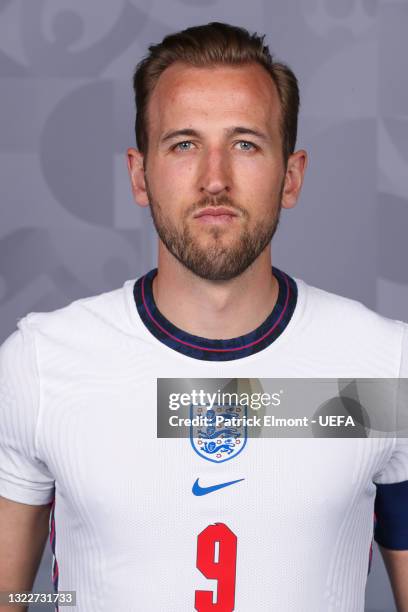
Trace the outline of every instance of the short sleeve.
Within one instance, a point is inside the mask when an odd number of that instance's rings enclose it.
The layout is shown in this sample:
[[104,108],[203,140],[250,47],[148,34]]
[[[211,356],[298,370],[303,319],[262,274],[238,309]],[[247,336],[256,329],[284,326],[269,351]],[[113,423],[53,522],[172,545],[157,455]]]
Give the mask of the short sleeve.
[[387,462],[375,476],[372,480],[377,484],[390,484],[404,481],[408,481],[408,384],[408,324],[401,323],[402,329],[400,349],[399,371],[397,375],[398,380],[398,390],[396,395],[397,411],[398,434],[394,441],[394,447],[392,453]]
[[20,320],[16,329],[0,347],[0,496],[17,502],[35,505],[49,504],[54,498],[55,486],[54,478],[43,461],[39,459],[36,447],[36,430],[39,412],[39,378],[36,359],[35,340],[26,318]]
[[381,471],[374,478],[374,482],[377,484],[390,484],[408,480],[408,438],[396,438],[393,451],[390,458]]
[[[376,486],[375,511],[375,522],[374,537],[377,543],[386,548],[397,550],[408,550],[408,437],[401,437],[396,438],[393,451],[390,458],[379,474],[375,475],[374,482]],[[401,356],[400,379],[408,379],[408,326],[404,324]],[[406,391],[406,381],[403,380],[401,386],[403,390],[402,397],[403,404],[399,408],[404,412],[401,416],[404,423],[403,431],[405,436],[408,407],[405,403]]]

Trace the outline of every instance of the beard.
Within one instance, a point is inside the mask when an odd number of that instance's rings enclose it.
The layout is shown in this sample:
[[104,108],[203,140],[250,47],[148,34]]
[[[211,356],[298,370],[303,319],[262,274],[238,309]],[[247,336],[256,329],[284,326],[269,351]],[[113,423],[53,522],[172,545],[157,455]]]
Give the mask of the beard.
[[[145,177],[146,190],[149,200],[151,215],[157,234],[167,249],[179,262],[196,275],[204,279],[214,281],[223,281],[230,280],[242,274],[259,256],[270,243],[276,231],[279,222],[284,181],[282,181],[278,199],[278,206],[271,206],[272,215],[268,218],[256,222],[250,230],[248,226],[248,212],[238,206],[226,195],[211,197],[207,196],[191,206],[184,214],[179,228],[164,211],[159,202],[153,197]],[[203,231],[208,231],[212,236],[211,244],[203,246],[193,235],[188,224],[188,220],[196,212],[208,206],[227,206],[233,209],[244,221],[244,227],[240,225],[240,229],[233,243],[226,245],[222,239],[225,229],[215,226],[203,228]]]

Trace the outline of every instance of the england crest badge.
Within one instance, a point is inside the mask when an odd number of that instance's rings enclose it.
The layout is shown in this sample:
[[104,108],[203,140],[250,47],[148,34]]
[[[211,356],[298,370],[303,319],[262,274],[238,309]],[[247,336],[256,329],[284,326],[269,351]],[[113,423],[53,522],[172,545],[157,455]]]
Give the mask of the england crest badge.
[[234,458],[243,450],[247,441],[247,407],[239,405],[215,405],[211,407],[204,405],[196,405],[190,404],[190,416],[192,424],[190,428],[190,439],[192,447],[199,456],[209,461],[220,463]]

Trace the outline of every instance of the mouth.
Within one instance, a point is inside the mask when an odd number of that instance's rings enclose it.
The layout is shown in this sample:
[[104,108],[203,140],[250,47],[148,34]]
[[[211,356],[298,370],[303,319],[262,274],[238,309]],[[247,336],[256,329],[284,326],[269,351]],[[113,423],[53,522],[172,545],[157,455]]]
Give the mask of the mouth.
[[217,224],[228,223],[232,222],[237,215],[233,210],[223,207],[214,208],[208,207],[198,212],[194,217],[201,222],[213,224]]

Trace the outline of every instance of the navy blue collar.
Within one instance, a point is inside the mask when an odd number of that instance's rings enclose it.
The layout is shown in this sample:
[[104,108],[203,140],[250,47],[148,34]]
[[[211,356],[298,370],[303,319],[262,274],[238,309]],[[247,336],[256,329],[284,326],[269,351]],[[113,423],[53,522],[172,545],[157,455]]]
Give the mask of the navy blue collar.
[[209,339],[193,335],[178,328],[162,315],[155,303],[152,288],[152,283],[157,271],[156,267],[135,281],[133,292],[137,309],[141,319],[149,331],[159,340],[169,347],[179,352],[196,359],[210,361],[229,361],[243,358],[261,351],[274,342],[282,333],[287,326],[294,312],[297,300],[297,286],[295,280],[277,268],[272,267],[272,272],[278,281],[279,289],[277,301],[272,311],[261,325],[254,330],[244,335],[229,339]]

